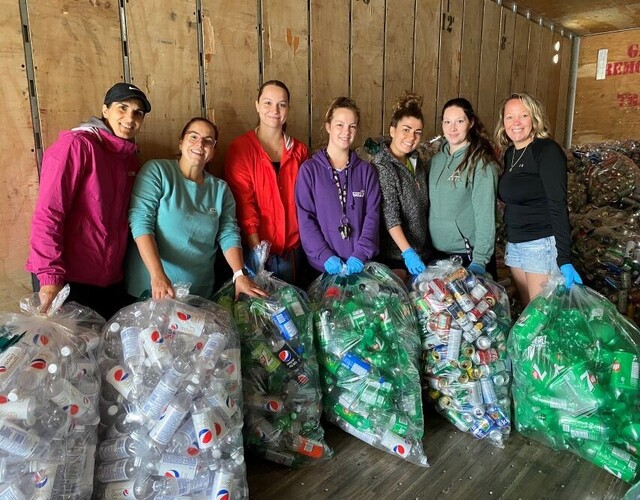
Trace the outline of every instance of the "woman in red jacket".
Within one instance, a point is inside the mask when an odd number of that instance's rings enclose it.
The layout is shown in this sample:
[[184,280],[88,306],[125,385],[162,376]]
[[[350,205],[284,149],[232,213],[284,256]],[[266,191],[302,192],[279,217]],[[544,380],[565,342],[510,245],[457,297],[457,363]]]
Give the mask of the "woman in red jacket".
[[308,267],[300,243],[294,196],[294,189],[299,167],[308,157],[308,147],[285,133],[287,116],[289,111],[290,95],[287,86],[279,80],[269,80],[260,87],[256,107],[259,118],[259,126],[237,138],[230,144],[225,157],[225,177],[236,200],[237,217],[245,247],[245,263],[251,270],[256,271],[258,263],[256,248],[263,239],[271,243],[270,255],[265,268],[289,283],[302,284],[302,270]]

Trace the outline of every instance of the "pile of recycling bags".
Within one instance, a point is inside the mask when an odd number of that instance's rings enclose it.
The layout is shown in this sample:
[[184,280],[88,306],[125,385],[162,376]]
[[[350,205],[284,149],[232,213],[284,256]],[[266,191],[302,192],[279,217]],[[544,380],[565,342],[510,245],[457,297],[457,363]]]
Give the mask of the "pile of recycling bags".
[[296,288],[272,276],[264,270],[264,262],[269,248],[264,241],[260,250],[264,253],[255,281],[268,294],[268,298],[250,297],[243,295],[234,303],[234,288],[232,283],[226,284],[216,296],[216,300],[232,310],[241,336],[245,421],[245,442],[248,450],[268,460],[294,468],[299,468],[319,463],[332,457],[333,453],[324,440],[324,431],[320,423],[322,408],[316,352],[313,341],[313,316],[305,294]]
[[460,430],[471,434],[479,439],[486,439],[495,446],[502,447],[511,430],[510,401],[510,387],[511,375],[510,362],[506,357],[506,338],[511,324],[508,298],[504,289],[486,276],[475,275],[463,268],[458,257],[450,260],[438,261],[415,279],[412,285],[411,297],[419,318],[423,356],[424,378],[427,398],[435,405],[436,409]]
[[73,302],[62,305],[69,292],[68,285],[60,293],[46,316],[39,313],[40,302],[37,293],[26,297],[20,303],[21,313],[1,313],[0,319],[0,499],[51,498],[83,499],[90,497],[93,484],[94,462],[99,418],[98,407],[100,376],[95,356],[100,340],[99,333],[105,320],[92,310]]
[[553,279],[541,294],[528,305],[511,331],[508,341],[508,350],[512,359],[514,380],[513,389],[516,428],[520,432],[558,450],[567,449],[628,482],[637,478],[640,453],[640,417],[638,411],[639,367],[638,363],[640,331],[617,311],[605,297],[586,287],[576,285],[569,290]]
[[370,262],[361,273],[348,276],[324,274],[310,286],[309,295],[316,310],[315,333],[318,346],[324,411],[327,419],[342,429],[375,447],[422,466],[429,466],[422,447],[424,425],[418,367],[420,344],[418,326],[407,294],[403,285],[387,267]]
[[99,357],[99,364],[104,379],[100,402],[102,420],[101,441],[97,453],[95,497],[100,498],[151,498],[208,495],[212,498],[248,498],[242,439],[242,419],[239,339],[231,315],[215,303],[188,294],[187,286],[177,286],[177,299],[148,300],[134,304],[119,311],[104,327],[104,345]]

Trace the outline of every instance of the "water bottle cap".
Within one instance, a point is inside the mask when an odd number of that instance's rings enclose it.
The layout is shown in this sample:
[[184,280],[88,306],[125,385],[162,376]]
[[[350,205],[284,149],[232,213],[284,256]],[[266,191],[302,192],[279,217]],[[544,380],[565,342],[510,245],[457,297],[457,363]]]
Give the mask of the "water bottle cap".
[[57,364],[53,363],[52,363],[48,365],[47,369],[50,374],[53,374],[57,372],[58,371],[58,367]]
[[107,414],[110,416],[115,416],[118,412],[118,406],[116,405],[111,405],[107,410]]
[[14,392],[12,391],[7,394],[7,399],[12,402],[14,402],[18,400],[19,399],[17,394]]
[[114,333],[120,330],[120,324],[116,322],[114,322],[110,325],[109,330]]
[[[211,450],[211,454],[212,458],[217,459],[221,458],[222,457],[222,453],[220,449],[216,448],[212,448]],[[211,469],[214,464],[211,464],[210,467]]]
[[71,355],[72,351],[72,349],[68,346],[62,346],[60,350],[60,354],[65,357]]
[[196,374],[192,376],[191,380],[192,384],[193,384],[197,385],[201,383],[200,377]]

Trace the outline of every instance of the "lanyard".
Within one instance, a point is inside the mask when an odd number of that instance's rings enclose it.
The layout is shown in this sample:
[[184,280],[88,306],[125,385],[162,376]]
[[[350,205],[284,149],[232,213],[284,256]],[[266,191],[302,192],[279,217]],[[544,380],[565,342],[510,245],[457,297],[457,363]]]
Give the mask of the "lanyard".
[[346,215],[346,209],[348,189],[348,182],[349,172],[348,168],[349,163],[348,162],[344,169],[345,177],[345,181],[344,185],[341,185],[338,171],[332,167],[331,170],[334,183],[337,187],[339,202],[340,202],[342,214],[339,222],[338,231],[340,234],[342,239],[347,240],[350,238],[351,228],[348,217]]

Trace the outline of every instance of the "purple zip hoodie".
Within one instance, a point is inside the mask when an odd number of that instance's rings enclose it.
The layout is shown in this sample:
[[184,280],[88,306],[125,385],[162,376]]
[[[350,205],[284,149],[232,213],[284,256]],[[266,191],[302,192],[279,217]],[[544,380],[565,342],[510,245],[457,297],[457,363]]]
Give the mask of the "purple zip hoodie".
[[332,168],[323,149],[301,165],[296,184],[295,193],[299,228],[302,245],[311,265],[319,271],[324,271],[324,262],[333,255],[337,255],[345,262],[351,255],[366,263],[379,252],[379,228],[381,193],[378,179],[374,168],[367,162],[359,158],[353,150],[350,155],[349,166],[338,173],[341,186],[347,185],[347,193],[345,207],[346,216],[351,227],[350,239],[342,239],[338,229],[341,223],[342,213],[338,189],[333,179]]

